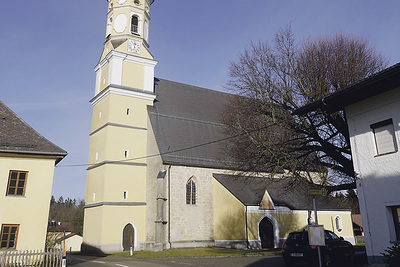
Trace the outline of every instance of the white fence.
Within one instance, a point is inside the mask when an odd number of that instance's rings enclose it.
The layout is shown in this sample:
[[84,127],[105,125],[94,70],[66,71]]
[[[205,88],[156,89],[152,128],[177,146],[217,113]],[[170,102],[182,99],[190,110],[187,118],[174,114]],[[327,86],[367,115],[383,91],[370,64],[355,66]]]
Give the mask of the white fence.
[[58,267],[62,267],[62,250],[58,250],[54,249],[55,250],[43,251],[0,251],[0,267]]

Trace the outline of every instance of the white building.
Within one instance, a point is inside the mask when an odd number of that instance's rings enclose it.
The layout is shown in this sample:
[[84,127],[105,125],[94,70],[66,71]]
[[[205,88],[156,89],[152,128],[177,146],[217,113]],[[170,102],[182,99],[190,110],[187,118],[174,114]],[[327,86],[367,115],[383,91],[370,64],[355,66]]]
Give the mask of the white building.
[[302,108],[300,113],[304,113],[318,108],[333,112],[340,110],[344,110],[347,118],[354,169],[356,174],[356,181],[364,230],[367,254],[370,263],[382,262],[383,258],[381,254],[387,248],[400,241],[400,157],[399,149],[400,131],[400,64],[397,64],[369,78]]

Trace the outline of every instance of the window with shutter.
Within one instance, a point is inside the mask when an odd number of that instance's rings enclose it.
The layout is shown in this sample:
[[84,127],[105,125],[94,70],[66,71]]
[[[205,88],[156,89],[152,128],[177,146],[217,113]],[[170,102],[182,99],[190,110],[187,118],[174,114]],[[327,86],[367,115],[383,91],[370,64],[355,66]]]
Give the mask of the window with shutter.
[[383,121],[373,124],[370,126],[373,131],[375,140],[376,151],[377,155],[382,155],[395,152],[397,151],[397,147],[394,128],[392,119],[388,119],[388,120]]

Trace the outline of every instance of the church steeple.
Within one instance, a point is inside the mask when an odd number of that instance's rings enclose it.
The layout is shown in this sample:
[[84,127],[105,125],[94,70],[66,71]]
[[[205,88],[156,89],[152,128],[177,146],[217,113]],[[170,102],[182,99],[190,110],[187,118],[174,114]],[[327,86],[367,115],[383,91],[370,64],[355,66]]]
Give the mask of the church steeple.
[[153,57],[149,51],[149,46],[148,42],[149,36],[150,6],[155,0],[108,0],[108,5],[107,20],[106,37],[103,51],[101,55],[99,63],[95,68],[96,74],[96,85],[95,96],[111,85],[121,86],[136,89],[147,92],[153,92],[154,80],[154,68],[157,62],[153,60]]
[[149,44],[148,46],[149,32],[149,24],[150,18],[149,16],[150,6],[155,0],[108,0],[108,8],[107,21],[105,49],[103,53],[102,58],[111,50],[115,50],[126,53],[152,59],[152,55],[148,52]]

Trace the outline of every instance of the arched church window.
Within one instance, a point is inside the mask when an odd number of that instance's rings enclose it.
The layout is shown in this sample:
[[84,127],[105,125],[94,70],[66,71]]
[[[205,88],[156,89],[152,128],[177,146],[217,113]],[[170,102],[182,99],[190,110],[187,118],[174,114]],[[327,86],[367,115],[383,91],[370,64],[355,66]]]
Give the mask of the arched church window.
[[191,205],[195,205],[196,203],[196,187],[195,183],[192,178],[190,178],[187,183],[186,186],[186,204]]
[[135,15],[133,15],[131,21],[131,31],[132,33],[136,33],[137,35],[138,31],[138,26],[139,20],[137,16]]

